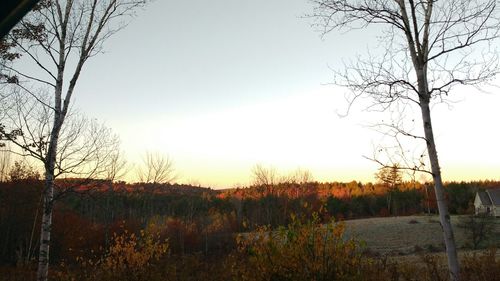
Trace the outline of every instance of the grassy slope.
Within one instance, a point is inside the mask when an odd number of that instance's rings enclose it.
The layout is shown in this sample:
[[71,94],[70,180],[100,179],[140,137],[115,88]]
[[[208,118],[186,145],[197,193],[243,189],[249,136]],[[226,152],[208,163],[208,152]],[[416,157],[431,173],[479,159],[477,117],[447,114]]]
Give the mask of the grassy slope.
[[[366,243],[366,247],[373,251],[385,254],[409,254],[415,252],[415,245],[429,251],[429,247],[439,248],[443,248],[443,239],[438,216],[406,216],[404,217],[396,217],[376,218],[362,219],[346,221],[346,236],[353,237]],[[454,227],[455,237],[459,248],[464,247],[467,242],[466,234],[462,228],[457,227],[459,216],[452,216],[452,223]],[[489,245],[500,247],[500,219],[496,218],[496,234],[492,235],[497,238],[488,241]],[[416,222],[418,223],[410,223],[410,221]]]

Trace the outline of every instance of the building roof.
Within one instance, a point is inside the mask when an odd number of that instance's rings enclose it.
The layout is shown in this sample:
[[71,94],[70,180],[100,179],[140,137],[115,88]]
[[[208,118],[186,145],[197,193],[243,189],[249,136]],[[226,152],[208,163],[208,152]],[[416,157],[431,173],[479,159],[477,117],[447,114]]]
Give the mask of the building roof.
[[478,191],[477,194],[480,200],[482,205],[487,206],[491,206],[492,204],[490,197],[487,193],[486,191]]
[[500,206],[500,188],[496,189],[490,189],[486,190],[486,192],[489,197],[490,201],[493,205]]

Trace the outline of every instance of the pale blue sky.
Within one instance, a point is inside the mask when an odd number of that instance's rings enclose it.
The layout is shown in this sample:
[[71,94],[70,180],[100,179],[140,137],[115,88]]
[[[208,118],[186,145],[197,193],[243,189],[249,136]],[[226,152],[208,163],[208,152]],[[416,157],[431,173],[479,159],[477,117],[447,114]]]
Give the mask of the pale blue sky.
[[[303,16],[312,10],[307,0],[212,0],[174,1],[156,0],[139,12],[134,20],[105,44],[105,53],[94,58],[88,62],[75,95],[75,106],[89,115],[103,121],[120,135],[130,162],[138,162],[141,154],[147,150],[160,151],[172,157],[183,180],[227,188],[237,183],[248,184],[251,166],[257,163],[274,166],[284,172],[299,167],[310,170],[317,179],[323,181],[371,180],[378,166],[362,158],[371,153],[373,145],[382,137],[362,125],[384,117],[360,111],[363,105],[357,106],[348,118],[339,118],[335,112],[346,108],[342,90],[325,84],[331,81],[332,73],[328,66],[339,69],[341,59],[353,58],[358,53],[362,54],[374,44],[374,36],[367,30],[346,34],[332,33],[323,39],[311,25],[312,20]],[[499,135],[493,123],[500,118],[497,108],[500,98],[496,95],[478,95],[474,92],[457,96],[466,100],[454,105],[451,111],[445,106],[438,106],[435,118],[438,143],[445,179],[500,178]],[[474,173],[467,173],[474,167],[484,167]]]
[[348,50],[352,47],[329,38],[323,42],[310,26],[311,20],[302,18],[309,8],[305,0],[281,1],[261,1],[223,0],[199,1],[154,1],[124,30],[114,36],[106,45],[106,54],[95,59],[88,65],[83,78],[100,77],[91,84],[80,85],[86,96],[103,99],[103,115],[106,105],[113,102],[125,92],[128,101],[123,108],[132,110],[183,113],[187,110],[197,111],[236,105],[265,98],[289,95],[289,91],[306,90],[320,81],[327,82],[331,74],[326,65],[335,60],[339,51]]

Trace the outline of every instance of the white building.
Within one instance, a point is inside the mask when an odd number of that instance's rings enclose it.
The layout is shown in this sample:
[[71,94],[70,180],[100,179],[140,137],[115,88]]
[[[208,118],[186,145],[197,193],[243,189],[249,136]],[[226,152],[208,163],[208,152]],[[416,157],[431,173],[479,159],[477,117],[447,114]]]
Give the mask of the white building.
[[482,191],[477,191],[474,202],[475,210],[475,214],[481,214],[485,213],[494,216],[500,216],[500,188],[498,189],[489,189]]

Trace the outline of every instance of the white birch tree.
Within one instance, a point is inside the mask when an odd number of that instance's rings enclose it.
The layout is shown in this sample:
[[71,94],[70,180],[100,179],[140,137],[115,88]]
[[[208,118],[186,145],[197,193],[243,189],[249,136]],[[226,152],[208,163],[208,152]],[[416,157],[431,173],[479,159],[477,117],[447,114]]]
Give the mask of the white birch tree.
[[347,64],[344,72],[338,72],[336,84],[344,86],[351,90],[350,103],[362,97],[371,99],[373,106],[380,110],[391,110],[393,106],[404,104],[416,105],[420,110],[423,129],[423,136],[411,136],[425,141],[430,164],[447,255],[451,280],[455,281],[460,279],[456,245],[445,197],[431,117],[431,102],[444,100],[455,86],[460,85],[479,86],[495,77],[498,72],[498,54],[493,43],[498,37],[500,24],[497,0],[311,0],[314,6],[313,16],[326,34],[334,30],[343,30],[362,29],[371,26],[377,26],[382,29],[380,45],[384,46],[380,56],[371,56],[367,59],[360,58],[353,63]]
[[[47,138],[38,141],[46,152],[42,160],[45,172],[45,182],[37,280],[47,280],[49,264],[49,251],[54,195],[55,178],[58,172],[58,155],[64,154],[63,148],[59,146],[61,139],[61,133],[69,112],[71,103],[78,81],[86,63],[92,57],[100,53],[106,40],[115,33],[124,27],[125,23],[137,8],[145,5],[145,0],[43,0],[12,30],[7,40],[23,57],[25,63],[31,64],[31,68],[21,68],[16,63],[3,65],[2,72],[9,71],[8,82],[14,85],[26,95],[42,103],[36,89],[47,88],[52,101],[48,104],[43,104],[45,109],[50,111],[50,133]],[[3,138],[17,139],[23,136],[24,132],[17,130],[9,131],[3,130]],[[70,168],[78,170],[81,165],[77,159],[70,157],[75,165]]]

